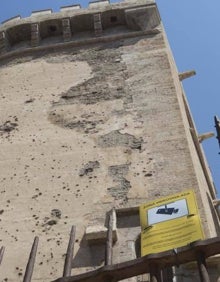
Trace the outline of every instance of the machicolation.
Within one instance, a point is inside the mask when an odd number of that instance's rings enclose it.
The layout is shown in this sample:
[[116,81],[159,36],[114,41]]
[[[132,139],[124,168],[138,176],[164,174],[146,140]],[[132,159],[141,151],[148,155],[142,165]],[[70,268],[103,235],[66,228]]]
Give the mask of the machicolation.
[[0,59],[6,58],[20,54],[27,54],[31,52],[37,51],[57,49],[76,45],[76,46],[94,43],[101,41],[113,41],[119,36],[123,34],[124,37],[134,36],[138,35],[134,32],[145,32],[154,33],[158,31],[153,29],[159,24],[160,18],[155,4],[151,1],[145,1],[134,1],[135,8],[129,8],[130,2],[126,1],[119,3],[110,5],[109,1],[98,1],[90,3],[88,9],[84,9],[78,4],[71,6],[61,7],[59,13],[53,13],[51,9],[32,12],[31,16],[23,19],[19,16],[14,17],[3,22],[0,26]]

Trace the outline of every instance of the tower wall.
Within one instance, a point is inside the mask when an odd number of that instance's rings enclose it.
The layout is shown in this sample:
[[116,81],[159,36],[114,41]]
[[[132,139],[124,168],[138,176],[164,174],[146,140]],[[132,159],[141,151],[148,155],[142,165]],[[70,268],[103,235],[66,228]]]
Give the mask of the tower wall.
[[117,241],[114,246],[113,262],[117,263],[134,258],[139,255],[137,244],[140,231],[136,207],[141,203],[191,188],[195,190],[204,231],[206,238],[216,236],[218,223],[212,203],[215,193],[208,170],[204,170],[200,145],[196,144],[197,137],[184,94],[159,16],[156,5],[151,1],[132,1],[111,5],[103,1],[103,5],[90,5],[90,9],[86,10],[75,7],[63,9],[61,13],[55,14],[49,12],[35,13],[29,18],[10,21],[0,27],[2,38],[0,77],[0,101],[3,106],[0,115],[0,136],[1,144],[0,179],[1,207],[0,218],[1,244],[7,246],[2,266],[3,281],[21,281],[33,237],[38,234],[40,241],[33,281],[50,281],[62,275],[62,267],[70,228],[73,224],[77,226],[73,270],[74,274],[98,267],[104,263],[104,244],[94,244],[100,234],[106,233],[106,217],[111,208],[116,207],[117,225]]

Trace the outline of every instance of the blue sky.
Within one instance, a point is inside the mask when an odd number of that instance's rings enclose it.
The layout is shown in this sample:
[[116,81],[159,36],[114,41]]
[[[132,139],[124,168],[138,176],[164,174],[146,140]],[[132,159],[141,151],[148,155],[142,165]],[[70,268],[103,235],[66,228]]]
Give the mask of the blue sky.
[[[179,72],[192,69],[196,69],[197,75],[183,82],[184,87],[199,134],[211,131],[215,132],[213,117],[216,115],[220,116],[219,90],[220,72],[219,64],[220,60],[220,19],[219,15],[220,7],[220,0],[214,0],[208,2],[204,0],[186,0],[182,1],[172,0],[156,0],[159,9],[176,62]],[[20,15],[25,18],[30,15],[31,11],[52,8],[54,12],[59,11],[60,6],[70,5],[80,3],[82,7],[86,7],[89,1],[55,0],[1,0],[0,22],[16,15]],[[219,172],[220,158],[218,144],[216,138],[212,138],[203,142],[203,146],[214,180],[216,187],[220,195],[220,181]],[[112,0],[111,2],[118,2]]]

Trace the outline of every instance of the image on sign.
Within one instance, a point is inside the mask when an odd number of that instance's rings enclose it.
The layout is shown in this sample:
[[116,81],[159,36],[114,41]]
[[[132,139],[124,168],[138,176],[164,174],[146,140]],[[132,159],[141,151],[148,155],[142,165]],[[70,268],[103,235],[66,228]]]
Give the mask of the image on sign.
[[174,202],[167,203],[161,206],[155,207],[151,209],[150,208],[147,212],[148,225],[151,225],[162,222],[178,218],[185,216],[187,216],[189,213],[186,199],[182,199]]

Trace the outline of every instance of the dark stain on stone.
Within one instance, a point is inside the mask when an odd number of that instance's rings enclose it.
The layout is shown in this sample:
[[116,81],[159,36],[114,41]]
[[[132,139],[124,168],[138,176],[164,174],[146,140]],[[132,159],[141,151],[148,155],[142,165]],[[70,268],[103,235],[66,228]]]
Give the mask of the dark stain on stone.
[[148,173],[143,176],[148,177],[150,177],[154,175],[152,173]]
[[123,146],[128,147],[132,149],[136,149],[141,150],[142,148],[143,139],[140,137],[138,138],[130,134],[126,133],[120,133],[119,129],[114,131],[111,131],[111,132],[105,135],[99,137],[98,144],[102,147],[106,147]]
[[[75,60],[82,61],[87,61],[92,68],[94,76],[90,79],[80,84],[70,88],[67,92],[61,94],[61,104],[66,101],[68,103],[74,103],[93,104],[98,102],[110,100],[121,99],[121,98],[126,102],[132,101],[132,97],[125,89],[125,80],[128,78],[127,67],[121,58],[121,53],[119,49],[112,48],[104,49],[100,48],[96,48],[88,50],[83,50],[75,56]],[[117,64],[115,63],[117,60]]]
[[33,98],[31,98],[27,100],[26,99],[25,104],[26,104],[34,102],[36,100]]
[[66,115],[61,115],[57,113],[55,112],[57,111],[52,111],[51,113],[50,111],[48,118],[52,123],[68,129],[73,129],[79,132],[89,133],[93,133],[97,131],[97,126],[101,124],[104,124],[104,120],[102,119],[96,119],[96,117],[92,118],[90,115],[90,117],[86,117],[84,118],[82,114],[82,116],[78,118],[74,117],[68,118],[64,116]]
[[100,167],[100,163],[97,161],[90,161],[85,165],[84,166],[84,167],[80,169],[79,173],[79,177],[80,175],[81,177],[85,175],[87,175],[93,172],[94,170],[95,169]]
[[57,221],[55,220],[49,220],[47,223],[47,225],[51,225],[50,226],[58,224],[57,223]]
[[127,196],[129,189],[130,191],[131,186],[130,182],[124,177],[128,174],[130,164],[121,164],[123,165],[110,166],[108,170],[109,175],[113,178],[113,182],[117,183],[116,186],[108,188],[107,189],[111,196],[115,198],[115,200],[119,200],[123,203],[125,203],[127,200]]
[[88,120],[79,120],[77,121],[68,121],[64,122],[64,127],[71,129],[77,129],[85,131],[83,132],[86,133],[93,132],[98,124],[102,124],[104,123],[103,120],[96,120],[92,121]]
[[52,210],[51,211],[51,215],[52,217],[56,217],[60,219],[61,217],[61,211],[58,209],[54,209]]
[[92,78],[83,83],[78,85],[71,88],[65,93],[62,94],[61,97],[63,99],[73,103],[92,104],[94,104],[98,102],[112,100],[121,99],[126,97],[126,94],[123,86],[122,88],[119,82],[117,87],[117,83],[116,81],[116,85],[112,85],[111,88],[106,82],[106,77],[102,76],[99,75]]
[[18,125],[16,122],[12,122],[8,120],[8,122],[7,120],[4,124],[0,125],[0,133],[8,133],[8,134],[12,131],[16,129]]
[[[121,57],[121,52],[119,47],[115,48],[103,49],[99,47],[87,50],[79,50],[79,52],[72,57],[72,61],[84,61],[88,63],[92,69],[93,77],[79,84],[72,87],[65,92],[61,93],[59,101],[52,103],[51,111],[49,113],[49,120],[53,123],[59,126],[75,130],[82,131],[85,133],[97,133],[96,125],[103,124],[105,121],[94,117],[93,119],[89,118],[78,118],[74,117],[68,118],[65,114],[65,110],[62,116],[57,115],[54,110],[56,107],[74,104],[83,104],[87,105],[114,100],[122,100],[124,105],[124,109],[126,109],[133,99],[130,91],[127,89],[126,80],[129,76],[126,65]],[[121,114],[125,114],[123,110]]]

